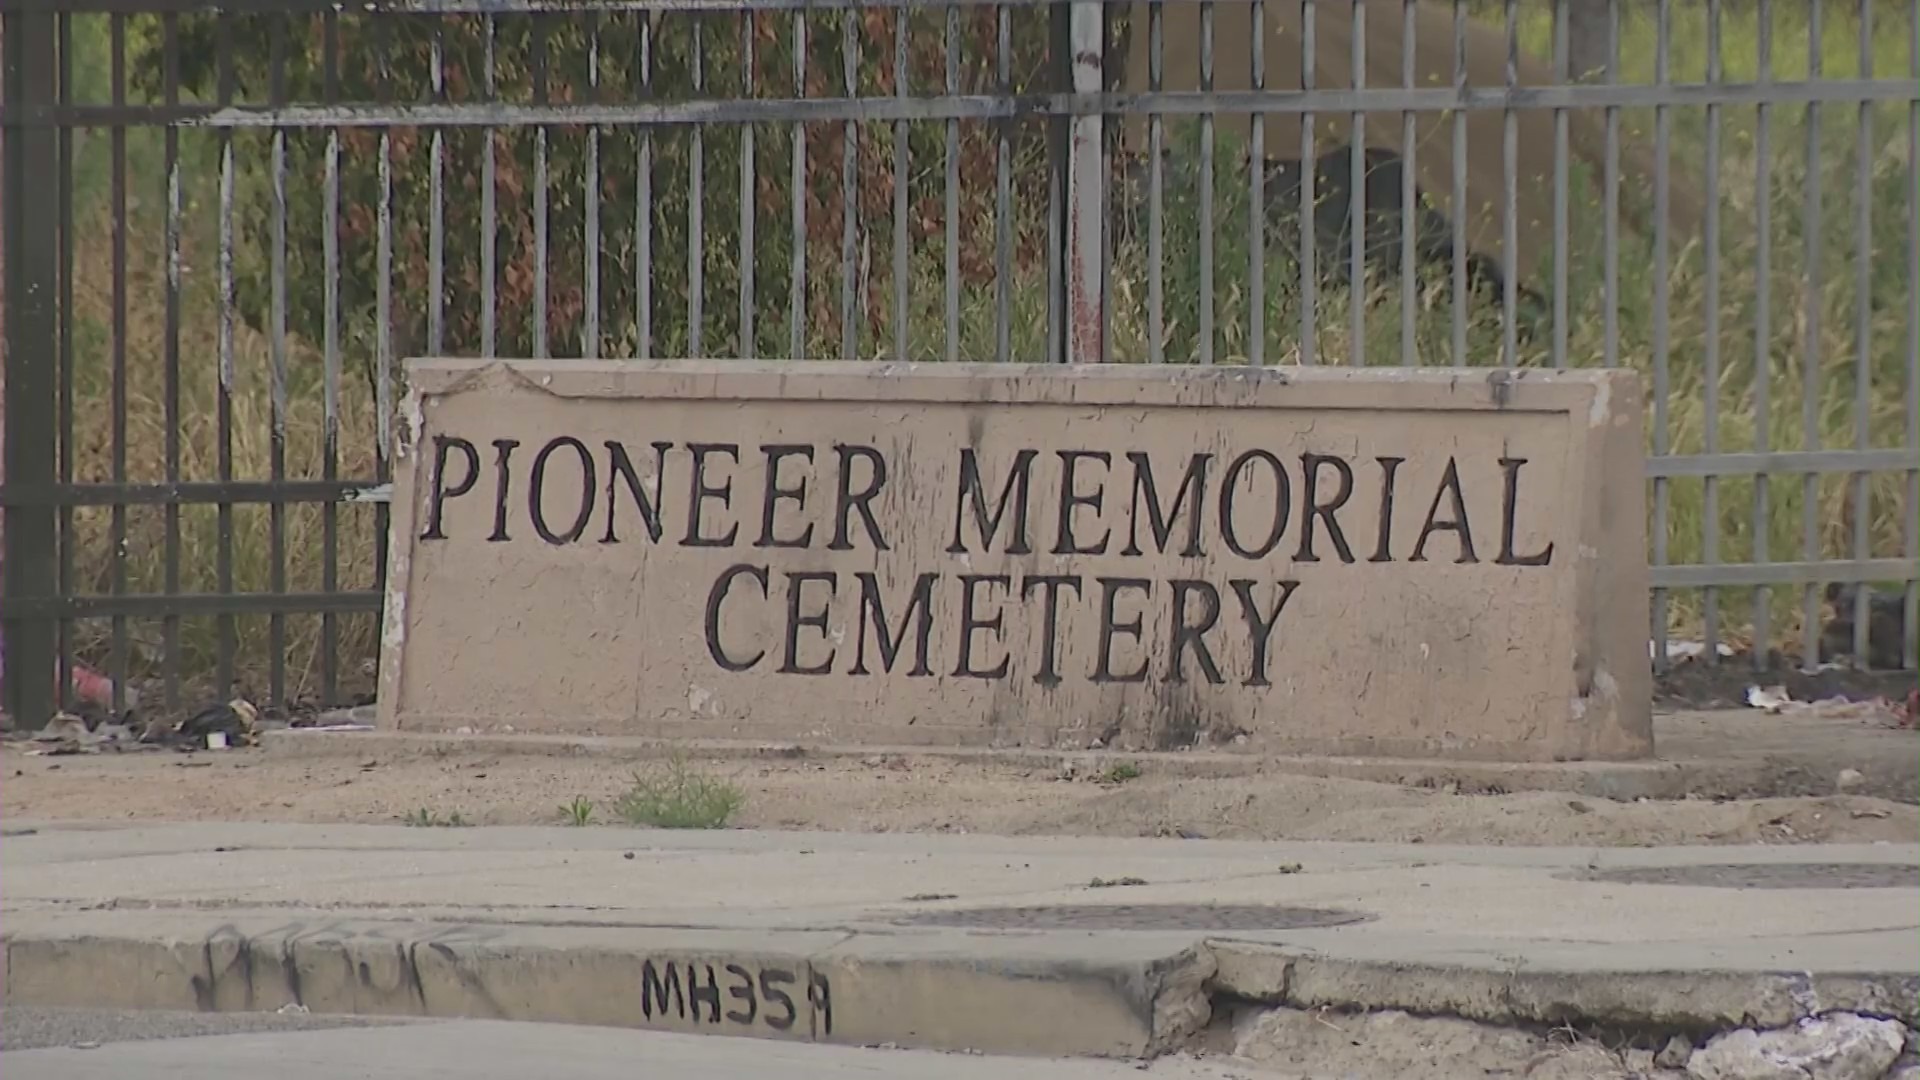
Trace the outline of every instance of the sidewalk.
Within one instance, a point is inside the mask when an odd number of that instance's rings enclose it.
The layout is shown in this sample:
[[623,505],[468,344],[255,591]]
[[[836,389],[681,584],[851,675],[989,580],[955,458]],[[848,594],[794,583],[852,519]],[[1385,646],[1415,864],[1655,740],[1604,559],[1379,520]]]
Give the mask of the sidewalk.
[[205,824],[122,827],[13,821],[1,843],[9,1005],[252,1010],[299,1003],[319,1012],[500,1018],[1009,1053],[1137,1055],[1177,1047],[1207,1021],[1221,995],[1300,1007],[1396,1008],[1500,1023],[1580,1020],[1698,1029],[1783,1024],[1816,1011],[1854,1009],[1915,1021],[1920,1003],[1920,845],[1587,849],[735,832],[681,833],[613,828],[435,828]]

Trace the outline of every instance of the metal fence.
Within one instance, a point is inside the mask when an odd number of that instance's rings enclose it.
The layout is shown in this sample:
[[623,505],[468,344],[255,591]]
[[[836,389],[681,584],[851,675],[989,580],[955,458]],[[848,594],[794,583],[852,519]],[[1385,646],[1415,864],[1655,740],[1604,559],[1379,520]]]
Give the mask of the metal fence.
[[107,673],[114,705],[150,685],[167,706],[238,688],[281,705],[350,699],[370,688],[385,557],[387,450],[406,355],[845,357],[1069,362],[1633,366],[1647,376],[1654,659],[1811,664],[1848,654],[1879,667],[1914,666],[1920,507],[1920,0],[1022,0],[371,0],[13,0],[5,14],[5,687],[14,714],[36,718],[75,693],[74,664]]

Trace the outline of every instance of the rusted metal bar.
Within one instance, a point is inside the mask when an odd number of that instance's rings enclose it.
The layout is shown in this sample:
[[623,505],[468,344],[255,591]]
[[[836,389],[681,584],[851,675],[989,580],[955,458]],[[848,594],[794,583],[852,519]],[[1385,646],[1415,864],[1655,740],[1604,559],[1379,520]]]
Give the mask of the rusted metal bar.
[[[59,260],[56,324],[57,345],[56,366],[56,481],[63,486],[74,481],[74,236],[73,183],[74,131],[64,128],[57,132],[55,174]],[[56,590],[64,596],[74,588],[74,520],[71,508],[61,507],[56,518],[56,540],[58,552]],[[62,708],[71,707],[74,697],[71,621],[62,619],[55,625],[56,691]],[[64,104],[72,98],[72,15],[56,15],[57,99]]]
[[[1801,410],[1802,448],[1808,452],[1820,449],[1823,287],[1822,276],[1824,212],[1821,108],[1817,102],[1806,106],[1804,198],[1801,226],[1803,245],[1801,272]],[[1810,474],[1801,477],[1801,560],[1818,561],[1822,552],[1819,478]],[[1805,580],[1802,590],[1801,659],[1803,666],[1815,666],[1820,659],[1822,580]],[[1824,60],[1822,4],[1809,4],[1807,11],[1807,58],[1809,78],[1820,78]]]
[[[287,132],[277,127],[270,132],[270,169],[271,175],[269,312],[268,316],[270,405],[269,412],[269,478],[277,483],[287,480],[287,423],[289,407],[288,368],[288,249]],[[287,591],[287,529],[285,500],[277,498],[269,502],[269,589],[276,594]],[[286,624],[283,612],[269,614],[269,701],[280,702],[287,698]],[[287,102],[287,27],[285,19],[274,19],[269,29],[269,102],[277,107]],[[169,592],[179,592],[178,580],[169,584]]]
[[[1199,282],[1199,301],[1197,325],[1197,362],[1205,366],[1214,363],[1216,302],[1215,289],[1215,232],[1214,201],[1216,140],[1215,117],[1209,111],[1200,117],[1200,127],[1197,235]],[[1200,85],[1202,94],[1211,94],[1214,89],[1214,48],[1215,4],[1210,0],[1200,0]]]
[[[1668,334],[1670,282],[1667,228],[1670,115],[1664,108],[1657,110],[1655,120],[1656,161],[1655,176],[1655,228],[1653,262],[1652,337],[1653,415],[1651,419],[1651,455],[1656,458],[1670,453],[1670,410],[1671,384]],[[1666,477],[1653,478],[1653,504],[1649,523],[1652,566],[1657,567],[1668,564],[1671,485]],[[1665,589],[1655,586],[1652,596],[1652,632],[1655,669],[1663,671],[1668,664],[1669,595]],[[1658,0],[1656,17],[1655,82],[1664,83],[1670,79],[1671,31],[1671,0]]]
[[[178,483],[181,479],[182,427],[180,363],[182,199],[178,132],[170,126],[163,135],[165,216],[164,239],[166,256],[163,343],[163,414],[166,426],[163,442],[163,465],[165,480]],[[179,705],[181,685],[181,623],[178,614],[162,616],[163,701],[169,708]],[[178,103],[180,96],[180,55],[178,18],[170,14],[162,18],[162,62],[163,98],[168,105]],[[163,590],[169,594],[180,592],[181,546],[179,507],[169,506],[164,510],[163,567]]]
[[[52,188],[44,180],[55,172],[57,149],[53,131],[8,126],[4,130],[4,182],[6,371],[4,413],[4,479],[7,487],[43,493],[55,486],[54,452],[57,380],[55,351],[57,282],[59,272],[58,223]],[[51,507],[8,506],[5,517],[4,618],[6,708],[20,726],[37,727],[55,711],[56,615],[34,613],[32,605],[56,599],[56,511]],[[7,101],[53,102],[57,96],[55,19],[50,15],[9,11],[4,17],[4,96]]]
[[[234,210],[236,166],[232,132],[223,132],[220,139],[218,274],[219,312],[216,407],[218,482],[227,483],[233,481],[233,393],[237,376],[235,354]],[[221,502],[216,509],[216,587],[227,593],[234,590],[234,523],[232,502]],[[216,684],[221,688],[232,687],[238,630],[231,615],[223,615],[218,621]],[[233,61],[230,25],[223,22],[219,29],[220,100],[230,101],[233,91]],[[333,298],[338,272],[335,246],[327,244],[324,271],[329,300]],[[327,204],[330,224],[337,204],[337,165],[334,153],[329,154],[328,192],[336,197]]]
[[[1772,167],[1771,112],[1764,100],[1756,110],[1754,138],[1755,154],[1754,350],[1751,398],[1754,453],[1764,455],[1771,451],[1772,324],[1771,319]],[[1757,564],[1770,561],[1771,483],[1767,470],[1755,474],[1751,507],[1752,557]],[[1756,44],[1756,80],[1764,85],[1772,74],[1772,0],[1758,0],[1758,26]],[[1755,592],[1751,613],[1755,641],[1771,642],[1772,590],[1762,582]],[[1754,650],[1751,662],[1757,671],[1769,666],[1764,647]],[[1613,292],[1609,293],[1609,357],[1613,356]],[[1609,225],[1617,221],[1616,201],[1610,187]],[[1608,282],[1612,289],[1614,263],[1610,260]]]

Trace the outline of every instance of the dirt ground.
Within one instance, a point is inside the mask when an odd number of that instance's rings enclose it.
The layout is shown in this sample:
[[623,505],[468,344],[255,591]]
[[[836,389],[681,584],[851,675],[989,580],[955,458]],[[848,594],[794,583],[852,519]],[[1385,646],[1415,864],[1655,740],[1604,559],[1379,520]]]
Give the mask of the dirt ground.
[[[1920,832],[1920,807],[1862,796],[1622,802],[1550,792],[1476,795],[1390,784],[1265,772],[1213,779],[1177,776],[1145,759],[1139,775],[1126,779],[1066,772],[1061,767],[890,753],[867,757],[769,759],[693,758],[689,765],[739,786],[746,802],[731,824],[748,828],[889,832],[944,832],[1606,846],[1889,841],[1911,843]],[[305,754],[258,748],[184,754],[170,751],[66,756],[30,756],[31,743],[0,744],[0,814],[8,818],[394,823],[419,814],[476,825],[549,824],[563,821],[562,806],[582,797],[595,803],[594,826],[623,827],[609,807],[644,765],[593,757],[472,750],[453,745],[409,749],[369,745],[368,754]]]
[[1741,654],[1719,663],[1681,662],[1655,676],[1654,696],[1657,708],[1674,709],[1738,708],[1746,705],[1746,689],[1752,685],[1780,686],[1796,701],[1809,702],[1840,696],[1855,700],[1878,697],[1899,701],[1916,687],[1915,671],[1863,671],[1833,666],[1807,672],[1776,660],[1769,671],[1757,673],[1752,669],[1750,657]]

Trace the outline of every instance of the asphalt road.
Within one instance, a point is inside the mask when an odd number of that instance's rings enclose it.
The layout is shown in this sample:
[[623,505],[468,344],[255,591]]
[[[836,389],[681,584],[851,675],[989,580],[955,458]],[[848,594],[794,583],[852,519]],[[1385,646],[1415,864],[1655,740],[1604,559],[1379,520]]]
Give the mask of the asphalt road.
[[857,1077],[914,1080],[1113,1080],[1146,1076],[1160,1080],[1253,1080],[1258,1074],[1225,1059],[1166,1058],[1147,1067],[1132,1061],[1034,1059],[806,1044],[760,1039],[670,1034],[607,1028],[494,1021],[370,1021],[360,1018],[301,1015],[94,1011],[11,1008],[0,1011],[0,1072],[9,1080],[326,1080],[399,1076],[417,1080],[523,1080],[530,1076],[566,1077],[570,1080],[626,1080],[655,1074],[683,1080],[735,1080],[741,1076],[778,1075],[784,1080],[843,1080]]
[[0,1053],[61,1046],[88,1049],[111,1043],[233,1034],[284,1032],[378,1026],[407,1022],[343,1016],[317,1016],[309,1014],[227,1013],[61,1009],[0,1007]]

